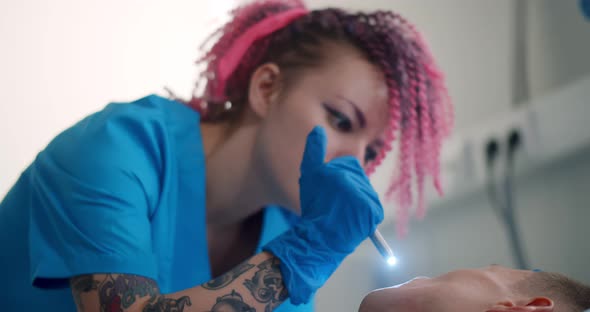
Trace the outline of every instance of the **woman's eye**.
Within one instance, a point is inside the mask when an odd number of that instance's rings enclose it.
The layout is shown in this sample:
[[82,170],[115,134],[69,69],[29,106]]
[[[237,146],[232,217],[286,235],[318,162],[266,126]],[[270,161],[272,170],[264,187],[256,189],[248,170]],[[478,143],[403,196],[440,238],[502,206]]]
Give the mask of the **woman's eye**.
[[330,122],[332,126],[333,126],[337,129],[344,132],[349,132],[352,130],[353,126],[351,120],[344,114],[335,109],[332,108],[326,105],[324,105],[325,108],[328,112],[330,116],[329,117]]
[[377,155],[377,151],[373,148],[371,147],[367,147],[366,149],[365,156],[365,160],[364,158],[365,163],[368,163],[376,159]]

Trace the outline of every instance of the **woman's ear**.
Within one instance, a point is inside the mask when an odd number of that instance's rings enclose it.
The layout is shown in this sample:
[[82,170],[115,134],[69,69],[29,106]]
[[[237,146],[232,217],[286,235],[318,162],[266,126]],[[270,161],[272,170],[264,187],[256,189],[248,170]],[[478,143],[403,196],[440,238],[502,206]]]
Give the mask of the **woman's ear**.
[[265,118],[271,105],[278,97],[280,90],[280,69],[275,63],[267,63],[258,67],[251,76],[248,93],[248,104],[254,113],[261,118]]

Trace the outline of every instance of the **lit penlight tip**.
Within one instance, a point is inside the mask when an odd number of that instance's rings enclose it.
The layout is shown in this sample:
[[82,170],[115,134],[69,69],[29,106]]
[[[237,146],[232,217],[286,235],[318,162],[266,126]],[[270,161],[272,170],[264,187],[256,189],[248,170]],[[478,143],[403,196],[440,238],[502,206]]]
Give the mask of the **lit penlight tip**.
[[390,266],[394,266],[396,265],[398,261],[396,257],[394,256],[392,256],[387,259],[387,264]]

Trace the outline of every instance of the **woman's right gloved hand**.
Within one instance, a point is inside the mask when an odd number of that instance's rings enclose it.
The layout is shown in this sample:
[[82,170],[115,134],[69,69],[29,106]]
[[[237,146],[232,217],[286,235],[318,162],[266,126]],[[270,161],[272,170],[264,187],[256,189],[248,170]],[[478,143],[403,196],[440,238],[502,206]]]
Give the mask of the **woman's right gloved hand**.
[[301,219],[295,226],[266,245],[263,249],[272,253],[281,260],[281,269],[284,283],[293,304],[307,303],[317,289],[321,287],[348,254],[352,253],[359,244],[375,231],[377,226],[383,219],[383,210],[377,194],[357,159],[351,156],[338,157],[324,164],[326,152],[327,139],[324,129],[318,126],[314,128],[308,136],[301,166],[300,189],[301,211]]

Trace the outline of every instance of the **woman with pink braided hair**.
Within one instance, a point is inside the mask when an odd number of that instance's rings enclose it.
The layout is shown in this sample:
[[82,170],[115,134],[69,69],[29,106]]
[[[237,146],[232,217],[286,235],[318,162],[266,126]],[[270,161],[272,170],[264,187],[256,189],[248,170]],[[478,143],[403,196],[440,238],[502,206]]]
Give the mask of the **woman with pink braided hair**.
[[0,286],[3,310],[118,311],[312,311],[314,295],[347,256],[374,231],[383,218],[382,205],[368,179],[396,144],[399,148],[397,171],[385,195],[397,205],[397,231],[403,237],[413,206],[419,218],[425,215],[424,188],[430,177],[440,194],[439,157],[441,146],[452,126],[452,109],[442,76],[420,33],[407,21],[394,12],[353,13],[333,8],[310,11],[298,0],[261,0],[233,9],[232,19],[210,38],[208,47],[198,62],[203,68],[191,99],[168,99],[152,95],[131,103],[114,103],[74,125],[55,138],[28,167],[0,205],[0,245],[3,249],[0,270],[6,282]]

